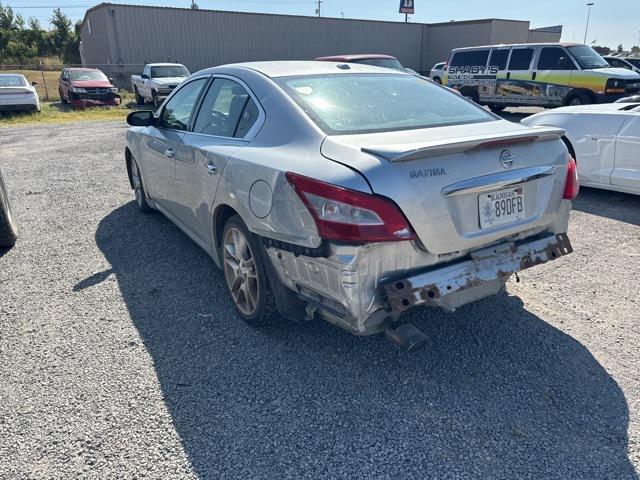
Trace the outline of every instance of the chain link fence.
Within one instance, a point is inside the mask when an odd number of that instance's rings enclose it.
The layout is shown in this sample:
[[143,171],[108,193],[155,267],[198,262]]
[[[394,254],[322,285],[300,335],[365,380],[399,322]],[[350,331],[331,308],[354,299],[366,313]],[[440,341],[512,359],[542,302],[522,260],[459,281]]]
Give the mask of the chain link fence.
[[97,68],[104,72],[106,76],[110,78],[115,86],[121,89],[130,90],[131,86],[129,77],[133,74],[141,74],[145,64],[89,64],[85,65],[73,64],[63,64],[39,63],[37,64],[7,65],[0,64],[0,73],[16,73],[23,74],[29,82],[37,82],[36,88],[41,99],[45,101],[51,101],[59,99],[58,88],[58,82],[61,71],[65,68],[79,67],[90,68]]

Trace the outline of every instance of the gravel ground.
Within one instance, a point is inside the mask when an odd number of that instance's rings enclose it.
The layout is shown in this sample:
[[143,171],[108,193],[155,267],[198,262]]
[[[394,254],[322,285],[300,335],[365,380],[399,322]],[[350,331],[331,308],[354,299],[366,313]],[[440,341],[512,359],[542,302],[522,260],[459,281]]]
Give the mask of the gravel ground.
[[356,338],[322,321],[279,324],[264,330],[253,330],[239,321],[226,294],[221,273],[198,247],[160,214],[145,216],[136,211],[123,166],[124,126],[119,123],[79,124],[0,129],[0,158],[22,234],[15,248],[0,255],[0,478],[152,478],[273,479],[278,478],[637,479],[640,466],[640,326],[637,321],[640,285],[640,197],[585,189],[575,204],[570,234],[577,253],[521,274],[521,283],[510,281],[507,293],[464,308],[454,314],[423,310],[412,313],[413,321],[430,336],[430,348],[408,355],[382,337]]

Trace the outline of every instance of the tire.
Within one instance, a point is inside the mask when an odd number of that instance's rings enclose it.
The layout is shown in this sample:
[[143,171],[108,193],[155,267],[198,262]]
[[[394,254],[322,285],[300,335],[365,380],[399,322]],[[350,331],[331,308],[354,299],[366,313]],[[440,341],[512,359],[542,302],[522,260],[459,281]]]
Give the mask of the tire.
[[479,103],[479,96],[476,90],[468,88],[466,89],[461,89],[460,91],[461,95],[469,100],[470,100],[477,104]]
[[141,96],[140,95],[137,87],[134,86],[134,90],[135,100],[137,105],[144,105],[145,101],[145,99]]
[[159,99],[156,91],[152,91],[152,101],[154,109],[157,110],[160,106],[160,101]]
[[266,256],[263,246],[255,235],[250,232],[240,217],[235,215],[228,219],[223,228],[222,238],[223,262],[223,268],[226,285],[237,312],[244,321],[250,325],[256,327],[266,325],[273,322],[278,316],[274,297],[267,274]]
[[18,235],[18,229],[11,211],[11,207],[2,175],[0,171],[0,248],[9,248],[15,245]]
[[442,80],[438,77],[434,77],[433,80],[436,83],[442,85]]
[[495,113],[499,113],[505,110],[506,106],[496,105],[490,105],[489,107],[491,111]]
[[566,101],[566,105],[571,106],[588,105],[593,103],[591,96],[584,92],[575,92],[568,96]]
[[61,90],[59,90],[59,94],[60,100],[62,104],[67,104],[68,102],[68,100],[65,100],[65,99]]
[[153,210],[148,203],[146,194],[142,180],[142,177],[139,170],[135,159],[131,156],[130,162],[130,166],[131,180],[133,188],[135,194],[136,202],[140,211],[145,214],[153,213]]

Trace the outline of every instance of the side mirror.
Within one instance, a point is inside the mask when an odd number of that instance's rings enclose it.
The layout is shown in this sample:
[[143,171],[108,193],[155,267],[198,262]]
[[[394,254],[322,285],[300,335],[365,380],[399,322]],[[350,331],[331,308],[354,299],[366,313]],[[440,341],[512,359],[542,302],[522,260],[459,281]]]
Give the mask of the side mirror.
[[32,84],[30,85],[34,86],[34,87],[38,85],[38,82],[34,81],[30,83]]
[[152,126],[156,124],[156,119],[152,111],[135,111],[128,114],[127,119],[127,123],[131,126],[138,126],[143,127]]
[[149,79],[149,76],[148,75],[143,73],[141,76],[142,79]]
[[109,82],[113,83],[114,80],[113,77],[108,77]]

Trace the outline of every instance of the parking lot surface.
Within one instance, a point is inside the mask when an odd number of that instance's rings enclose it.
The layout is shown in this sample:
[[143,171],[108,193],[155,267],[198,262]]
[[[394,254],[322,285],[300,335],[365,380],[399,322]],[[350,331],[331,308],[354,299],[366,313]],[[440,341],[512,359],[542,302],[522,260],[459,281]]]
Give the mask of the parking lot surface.
[[110,122],[0,129],[0,161],[22,234],[15,248],[0,255],[0,478],[151,478],[274,479],[278,478],[637,479],[640,466],[640,197],[584,188],[576,202],[569,233],[576,253],[525,272],[508,283],[508,292],[451,313],[423,309],[410,313],[411,320],[431,339],[428,348],[409,355],[382,337],[357,338],[322,321],[281,322],[265,329],[252,329],[238,320],[226,292],[223,277],[206,254],[160,214],[142,215],[137,210],[127,182],[123,158],[124,124]]

